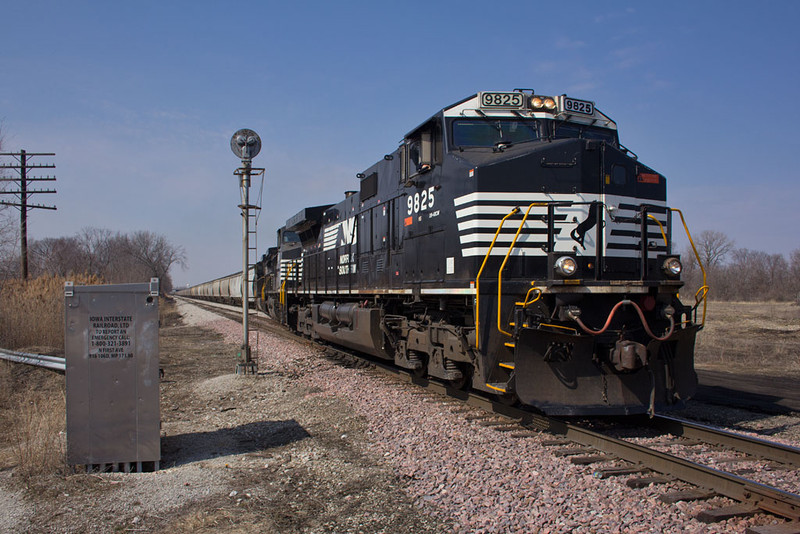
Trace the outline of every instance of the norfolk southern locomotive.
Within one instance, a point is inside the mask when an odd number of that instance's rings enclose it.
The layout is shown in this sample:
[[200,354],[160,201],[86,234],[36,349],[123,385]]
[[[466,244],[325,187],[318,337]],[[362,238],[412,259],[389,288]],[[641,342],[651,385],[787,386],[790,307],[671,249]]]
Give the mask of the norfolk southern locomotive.
[[[679,406],[694,393],[697,381],[693,363],[697,308],[683,305],[679,299],[681,261],[672,251],[672,210],[666,206],[666,180],[619,143],[616,124],[589,101],[539,95],[527,90],[480,92],[442,110],[406,135],[399,148],[359,174],[359,191],[349,191],[338,204],[304,208],[278,230],[278,244],[253,268],[255,305],[302,334],[389,360],[415,374],[439,378],[458,388],[471,387],[557,415],[643,413]],[[223,283],[236,288],[236,275],[189,290],[198,297],[224,294]]]

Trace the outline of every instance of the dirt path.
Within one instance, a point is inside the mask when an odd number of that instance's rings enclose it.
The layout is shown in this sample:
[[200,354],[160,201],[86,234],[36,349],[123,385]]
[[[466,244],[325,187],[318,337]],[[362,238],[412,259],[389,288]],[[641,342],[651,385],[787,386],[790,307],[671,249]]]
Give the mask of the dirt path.
[[240,378],[233,374],[236,348],[208,329],[172,321],[160,330],[161,365],[166,373],[162,382],[162,469],[156,473],[46,476],[25,483],[13,476],[9,465],[0,474],[0,532],[266,532],[443,532],[451,529],[420,513],[402,490],[404,483],[378,458],[365,447],[365,424],[342,399],[320,395],[290,377],[275,373]]

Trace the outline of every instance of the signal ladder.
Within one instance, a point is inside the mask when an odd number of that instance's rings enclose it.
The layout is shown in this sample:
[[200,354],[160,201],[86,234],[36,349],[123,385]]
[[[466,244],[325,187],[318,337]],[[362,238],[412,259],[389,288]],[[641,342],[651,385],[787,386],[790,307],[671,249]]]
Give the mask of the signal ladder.
[[[248,272],[253,272],[253,277],[255,277],[255,266],[259,259],[258,256],[257,229],[258,213],[261,207],[253,204],[242,207],[243,216],[247,215],[248,219],[247,246],[248,254]],[[248,281],[252,284],[255,280],[251,279]]]

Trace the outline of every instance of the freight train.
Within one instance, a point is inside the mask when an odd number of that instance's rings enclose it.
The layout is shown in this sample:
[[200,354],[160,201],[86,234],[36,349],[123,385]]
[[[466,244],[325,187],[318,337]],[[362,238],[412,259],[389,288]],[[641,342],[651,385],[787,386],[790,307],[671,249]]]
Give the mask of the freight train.
[[[253,305],[303,335],[353,349],[389,361],[421,377],[435,377],[455,388],[471,388],[495,395],[503,402],[518,402],[551,415],[619,415],[660,411],[680,406],[695,393],[697,381],[693,360],[695,338],[702,325],[697,313],[707,288],[702,287],[691,306],[680,301],[682,259],[673,250],[672,217],[678,211],[666,205],[666,177],[644,164],[619,141],[616,123],[590,101],[517,90],[480,92],[443,109],[406,134],[399,147],[357,175],[359,187],[335,204],[303,208],[277,231],[278,242],[251,270]],[[241,300],[241,273],[183,291],[185,296]]]

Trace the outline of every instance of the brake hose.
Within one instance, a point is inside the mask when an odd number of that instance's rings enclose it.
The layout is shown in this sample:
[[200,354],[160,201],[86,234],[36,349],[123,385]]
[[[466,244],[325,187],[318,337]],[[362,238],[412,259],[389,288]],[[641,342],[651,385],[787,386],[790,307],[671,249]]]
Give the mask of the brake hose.
[[599,335],[605,332],[610,325],[614,315],[620,306],[629,304],[634,307],[638,314],[645,330],[649,336],[658,341],[665,341],[673,334],[675,325],[673,315],[668,316],[670,327],[666,335],[662,337],[657,336],[652,332],[640,307],[633,301],[626,299],[619,302],[612,308],[604,325],[600,330],[593,330],[585,325],[581,320],[578,314],[573,311],[568,311],[568,315],[587,333],[591,335]]

